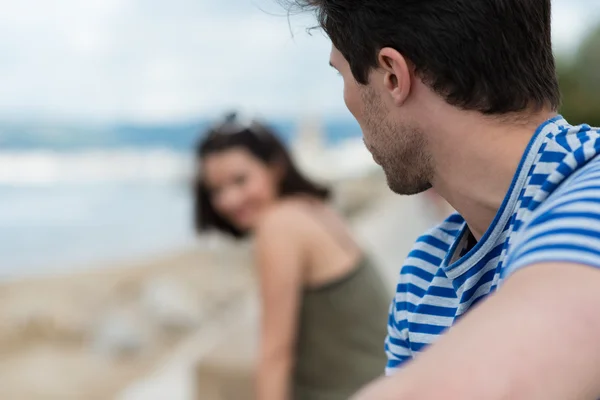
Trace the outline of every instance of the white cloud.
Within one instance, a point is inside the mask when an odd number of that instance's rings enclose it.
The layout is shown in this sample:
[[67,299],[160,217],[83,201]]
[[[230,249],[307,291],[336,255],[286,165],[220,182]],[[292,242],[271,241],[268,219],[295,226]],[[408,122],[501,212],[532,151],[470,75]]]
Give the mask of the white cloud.
[[[303,29],[313,23],[308,16],[291,20],[293,39],[283,10],[272,0],[52,0],[25,0],[10,2],[5,0],[0,15],[0,74],[3,78],[3,87],[0,93],[0,114],[10,114],[151,120],[191,118],[236,106],[272,115],[317,112],[324,114],[346,113],[343,103],[341,81],[328,66],[329,41],[317,31],[310,37]],[[574,48],[593,20],[600,17],[600,7],[596,0],[555,0],[554,35],[558,48],[563,51]]]

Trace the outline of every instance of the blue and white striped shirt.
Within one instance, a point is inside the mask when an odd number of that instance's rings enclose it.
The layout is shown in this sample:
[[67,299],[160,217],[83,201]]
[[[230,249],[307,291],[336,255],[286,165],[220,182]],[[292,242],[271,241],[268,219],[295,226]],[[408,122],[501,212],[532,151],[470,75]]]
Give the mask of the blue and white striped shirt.
[[390,374],[437,339],[448,328],[479,301],[494,291],[508,275],[521,268],[543,262],[572,262],[600,268],[600,157],[595,157],[600,151],[600,130],[585,125],[572,127],[560,116],[548,121],[539,127],[527,148],[501,207],[487,232],[473,248],[466,249],[469,233],[465,220],[459,214],[453,214],[437,227],[418,239],[401,269],[395,297],[391,304],[385,348],[388,358],[386,373]]

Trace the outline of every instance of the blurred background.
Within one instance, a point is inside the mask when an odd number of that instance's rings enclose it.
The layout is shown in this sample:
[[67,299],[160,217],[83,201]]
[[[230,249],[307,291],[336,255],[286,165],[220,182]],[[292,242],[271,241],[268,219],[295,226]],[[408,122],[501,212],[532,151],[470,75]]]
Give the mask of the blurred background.
[[[200,131],[225,111],[240,110],[262,116],[278,130],[306,172],[335,186],[337,207],[349,217],[365,245],[378,255],[392,278],[414,237],[449,210],[434,197],[400,198],[389,195],[381,173],[362,144],[360,131],[342,101],[342,81],[328,65],[330,42],[318,29],[307,35],[306,29],[315,23],[310,15],[287,17],[274,0],[173,0],[168,2],[151,0],[26,0],[2,3],[0,27],[0,187],[0,399],[159,399],[214,398],[197,383],[200,359],[228,365],[239,361],[213,361],[219,338],[253,316],[253,281],[247,250],[218,237],[195,237],[191,221],[191,179],[194,171],[193,152]],[[600,124],[600,0],[554,0],[553,33],[564,103],[562,113],[572,123]]]

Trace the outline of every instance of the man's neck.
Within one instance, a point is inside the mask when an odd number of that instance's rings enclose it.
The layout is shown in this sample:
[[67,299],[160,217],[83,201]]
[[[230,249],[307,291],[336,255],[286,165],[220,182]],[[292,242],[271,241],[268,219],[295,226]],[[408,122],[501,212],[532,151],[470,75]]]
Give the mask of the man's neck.
[[435,176],[432,183],[436,191],[443,197],[463,216],[476,239],[480,240],[491,224],[499,209],[508,191],[521,159],[535,131],[542,123],[557,114],[548,111],[532,114],[513,122],[496,119],[476,113],[466,113],[462,111],[450,111],[443,125],[434,130],[436,137],[431,140],[432,148],[432,158],[435,162]]

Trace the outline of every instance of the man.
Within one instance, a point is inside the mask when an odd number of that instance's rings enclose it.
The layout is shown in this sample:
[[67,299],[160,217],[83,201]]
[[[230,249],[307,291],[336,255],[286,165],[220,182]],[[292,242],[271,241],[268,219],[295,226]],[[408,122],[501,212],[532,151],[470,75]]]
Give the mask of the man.
[[418,240],[401,269],[397,292],[390,309],[389,334],[386,343],[388,377],[363,390],[355,399],[514,399],[600,399],[600,158],[600,132],[587,126],[570,126],[557,112],[560,100],[551,45],[549,0],[308,0],[291,4],[316,10],[319,22],[332,41],[331,64],[344,77],[344,102],[363,128],[365,143],[386,174],[389,187],[398,194],[417,194],[432,187],[459,212]]
[[436,222],[443,220],[454,211],[444,199],[433,189],[430,189],[424,192],[424,196],[427,200],[425,202],[429,209],[429,214],[433,214],[432,215]]

